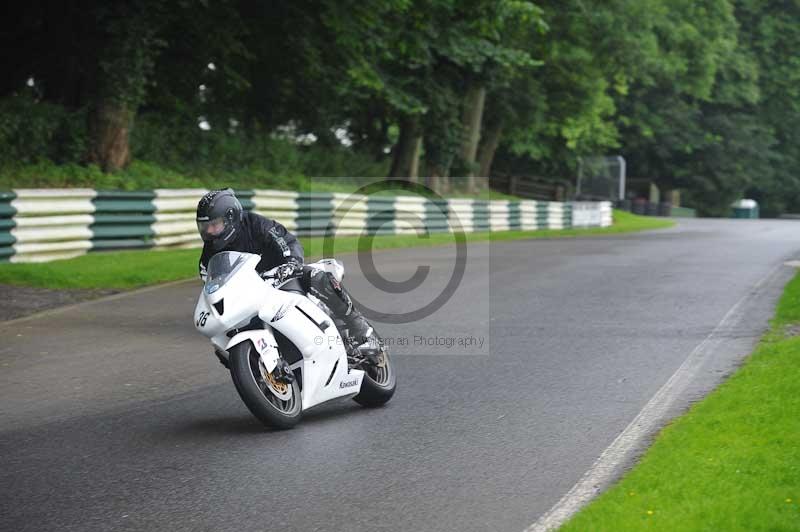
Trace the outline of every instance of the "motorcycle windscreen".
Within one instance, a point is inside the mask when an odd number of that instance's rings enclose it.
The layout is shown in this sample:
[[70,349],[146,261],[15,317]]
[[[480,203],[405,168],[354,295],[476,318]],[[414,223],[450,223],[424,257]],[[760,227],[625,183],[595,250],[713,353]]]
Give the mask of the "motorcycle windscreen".
[[207,279],[205,287],[206,293],[210,294],[216,291],[224,285],[246,262],[248,254],[238,252],[226,251],[215,254],[210,260],[207,271]]

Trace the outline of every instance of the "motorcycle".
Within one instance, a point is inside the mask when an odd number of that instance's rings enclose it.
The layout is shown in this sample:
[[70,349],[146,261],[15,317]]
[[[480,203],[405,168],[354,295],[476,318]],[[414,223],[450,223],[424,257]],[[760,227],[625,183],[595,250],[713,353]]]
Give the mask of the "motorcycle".
[[[219,359],[230,371],[233,382],[241,398],[252,414],[268,426],[276,428],[290,428],[298,423],[304,411],[333,399],[352,398],[365,407],[375,407],[387,403],[394,393],[396,382],[395,373],[383,342],[368,348],[351,348],[347,334],[342,339],[334,318],[326,306],[312,295],[280,289],[292,279],[278,282],[275,269],[260,275],[255,269],[262,257],[255,254],[228,251],[218,253],[209,260],[207,277],[195,310],[195,328],[209,338]],[[329,272],[340,282],[344,273],[344,264],[334,259],[324,259],[306,266]]]

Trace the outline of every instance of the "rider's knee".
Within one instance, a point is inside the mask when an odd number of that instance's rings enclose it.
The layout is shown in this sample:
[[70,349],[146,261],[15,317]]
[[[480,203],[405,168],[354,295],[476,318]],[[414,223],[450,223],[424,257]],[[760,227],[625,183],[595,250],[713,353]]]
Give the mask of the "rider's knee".
[[316,291],[324,293],[335,293],[340,296],[342,292],[341,284],[332,273],[306,266],[303,270],[303,275],[302,277],[303,283],[307,290],[312,288]]

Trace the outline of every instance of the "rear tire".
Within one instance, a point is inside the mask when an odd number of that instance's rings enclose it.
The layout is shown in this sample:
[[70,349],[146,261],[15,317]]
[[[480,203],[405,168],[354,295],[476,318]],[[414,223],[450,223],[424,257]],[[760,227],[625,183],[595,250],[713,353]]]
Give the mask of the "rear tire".
[[[242,400],[253,415],[269,427],[279,429],[286,429],[291,428],[299,422],[302,414],[302,399],[299,385],[296,380],[288,384],[270,382],[265,375],[265,369],[258,353],[250,341],[245,341],[233,347],[230,351],[230,371],[235,386]],[[283,399],[277,395],[278,391],[282,391]]]
[[372,408],[381,406],[388,402],[392,397],[396,388],[396,377],[394,368],[389,357],[388,352],[384,352],[384,367],[372,365],[363,364],[359,367],[365,372],[360,390],[360,392],[352,399],[363,406]]

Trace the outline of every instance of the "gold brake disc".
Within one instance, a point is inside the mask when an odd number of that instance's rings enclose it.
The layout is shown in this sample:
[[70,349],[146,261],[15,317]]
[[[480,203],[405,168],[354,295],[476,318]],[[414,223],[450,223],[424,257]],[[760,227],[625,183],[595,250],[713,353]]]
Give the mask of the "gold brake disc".
[[276,380],[274,376],[270,373],[266,372],[266,368],[260,365],[262,376],[269,385],[271,387],[279,394],[283,395],[288,393],[290,387],[286,383]]

